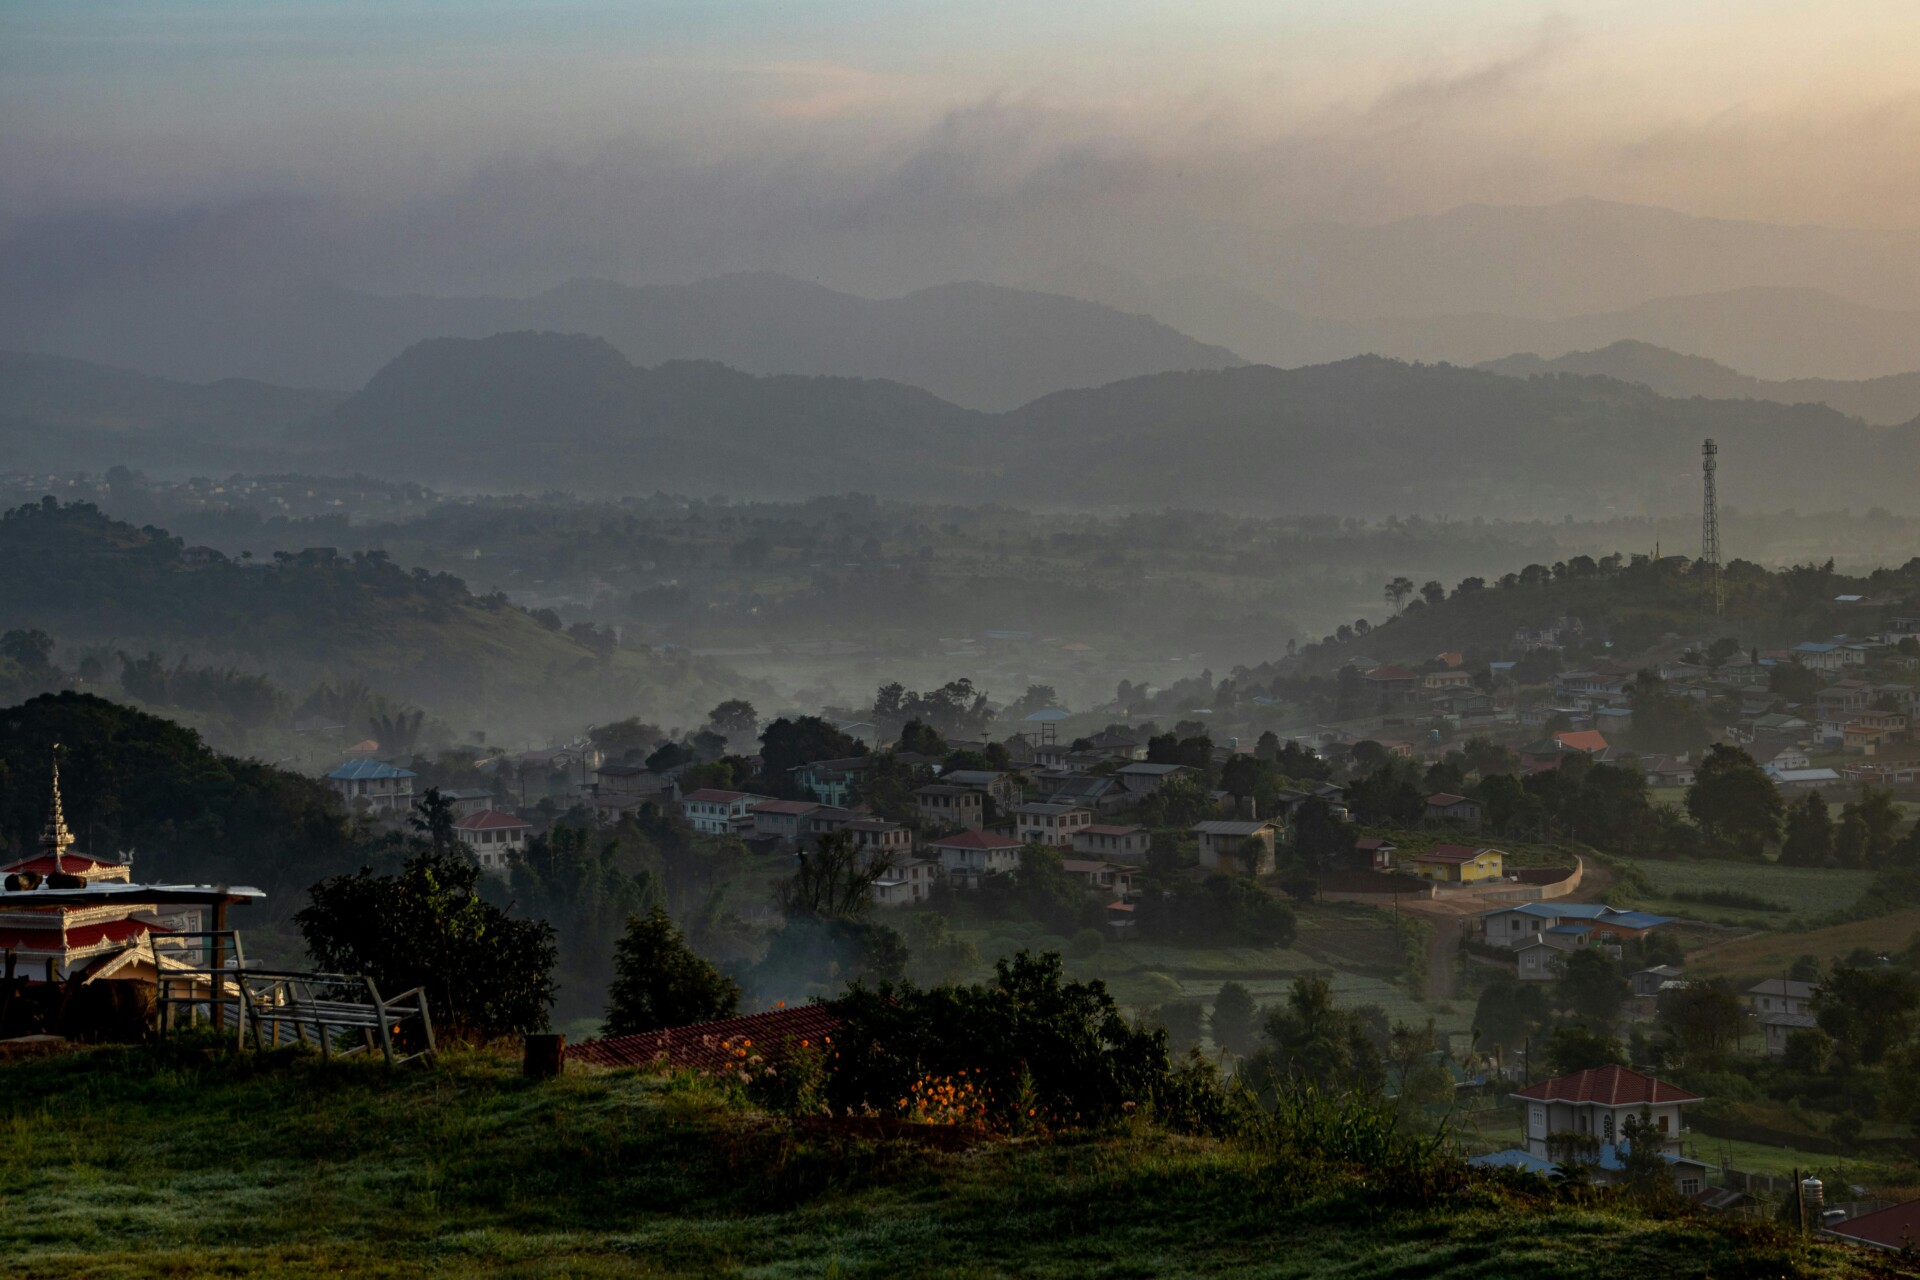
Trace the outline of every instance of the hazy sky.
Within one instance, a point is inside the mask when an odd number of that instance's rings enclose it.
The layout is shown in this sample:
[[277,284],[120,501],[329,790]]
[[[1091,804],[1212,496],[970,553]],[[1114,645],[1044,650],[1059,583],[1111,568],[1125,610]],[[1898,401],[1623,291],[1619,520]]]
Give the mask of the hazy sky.
[[262,257],[310,256],[312,270],[394,286],[513,285],[546,273],[670,277],[734,265],[799,267],[858,276],[864,252],[936,274],[1023,239],[1049,246],[1105,236],[1117,247],[1210,225],[1259,229],[1318,219],[1374,222],[1476,202],[1539,204],[1583,194],[1730,217],[1891,229],[1920,224],[1920,4],[1912,0],[1638,0],[1552,5],[1516,0],[1184,0],[1180,3],[819,0],[602,3],[364,0],[219,3],[0,2],[0,233],[39,246],[56,223],[70,239],[117,226],[122,241],[191,223],[228,253],[251,242]]

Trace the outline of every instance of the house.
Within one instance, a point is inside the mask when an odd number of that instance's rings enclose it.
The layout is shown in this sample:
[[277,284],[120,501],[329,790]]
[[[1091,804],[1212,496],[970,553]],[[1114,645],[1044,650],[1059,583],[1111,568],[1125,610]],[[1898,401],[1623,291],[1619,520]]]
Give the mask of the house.
[[1076,854],[1137,866],[1145,865],[1151,846],[1151,834],[1146,828],[1135,825],[1110,825],[1096,824],[1074,832],[1072,848]]
[[1015,805],[1009,811],[1013,824],[1013,834],[1024,841],[1034,842],[1057,848],[1071,847],[1075,832],[1092,825],[1093,815],[1090,810],[1076,806],[1035,803]]
[[1811,760],[1805,751],[1796,747],[1785,749],[1774,756],[1768,764],[1771,769],[1783,771],[1792,771],[1805,770],[1811,767]]
[[1075,744],[1087,751],[1098,753],[1105,758],[1129,761],[1142,761],[1147,753],[1144,741],[1137,741],[1132,734],[1113,730],[1103,730]]
[[1843,1220],[1826,1226],[1821,1234],[1846,1241],[1897,1253],[1920,1247],[1920,1200],[1914,1200]]
[[1768,1056],[1779,1057],[1785,1054],[1790,1036],[1797,1031],[1812,1029],[1818,1026],[1817,1018],[1812,1013],[1792,1013],[1777,1012],[1760,1014],[1758,1020],[1762,1030],[1765,1051]]
[[[1675,1190],[1683,1196],[1696,1197],[1709,1190],[1707,1179],[1716,1167],[1673,1150],[1663,1150],[1662,1156],[1670,1171]],[[1550,1178],[1561,1172],[1562,1166],[1554,1161],[1533,1155],[1527,1150],[1514,1148],[1468,1159],[1466,1164],[1477,1167],[1514,1169]],[[1610,1185],[1624,1173],[1631,1143],[1600,1143],[1591,1158],[1573,1161],[1585,1168],[1589,1181],[1596,1185]]]
[[893,864],[870,886],[869,893],[875,905],[881,907],[902,907],[925,901],[930,896],[938,875],[938,864],[929,860],[909,858]]
[[754,806],[765,802],[771,798],[750,793],[712,788],[703,788],[685,794],[681,800],[682,815],[695,830],[708,835],[723,835],[751,827],[751,812]]
[[1769,765],[1763,770],[1781,790],[1808,790],[1834,786],[1841,782],[1839,774],[1831,768],[1779,769]]
[[1365,869],[1382,872],[1392,871],[1392,857],[1395,847],[1389,840],[1379,837],[1363,837],[1355,841],[1356,862]]
[[446,788],[439,791],[440,796],[448,804],[450,813],[456,818],[465,817],[493,807],[494,793],[486,788]]
[[1676,1147],[1683,1129],[1684,1108],[1705,1100],[1699,1095],[1622,1066],[1604,1066],[1548,1079],[1519,1090],[1512,1097],[1521,1104],[1526,1151],[1537,1158],[1550,1158],[1549,1139],[1561,1133],[1593,1138],[1604,1146],[1616,1145],[1624,1138],[1624,1122],[1629,1116],[1650,1121],[1666,1147]]
[[1107,900],[1124,900],[1133,895],[1133,879],[1137,869],[1100,860],[1064,859],[1062,865],[1065,872],[1084,881],[1089,892],[1096,894]]
[[1049,803],[1068,804],[1089,809],[1097,813],[1112,812],[1123,808],[1133,799],[1118,777],[1087,774],[1073,774],[1056,780],[1048,796]]
[[972,830],[930,841],[926,851],[938,861],[950,881],[965,887],[977,887],[983,876],[1010,873],[1019,869],[1025,842],[1003,833]]
[[1483,941],[1490,946],[1517,949],[1556,931],[1561,943],[1575,945],[1614,944],[1624,940],[1642,938],[1656,928],[1673,923],[1672,919],[1641,912],[1620,910],[1601,904],[1554,901],[1522,903],[1482,913]]
[[655,773],[639,765],[623,764],[605,764],[594,771],[594,790],[596,797],[628,795],[670,801],[678,790],[677,781],[670,777]]
[[1842,670],[1846,666],[1859,665],[1865,661],[1864,653],[1837,643],[1821,642],[1804,642],[1793,647],[1792,658],[1809,669],[1829,672]]
[[413,772],[371,758],[347,761],[328,774],[326,780],[341,796],[349,810],[381,814],[404,813],[412,809],[414,801],[413,785],[417,775]]
[[1547,940],[1541,936],[1515,949],[1517,978],[1522,981],[1551,981],[1559,976],[1560,958],[1567,953],[1568,948]]
[[1198,841],[1199,865],[1204,869],[1259,875],[1271,873],[1275,865],[1275,842],[1277,829],[1274,823],[1258,821],[1202,821],[1190,829]]
[[455,820],[454,835],[470,852],[483,870],[497,874],[504,874],[510,869],[513,858],[524,850],[533,830],[532,823],[511,814],[489,809]]
[[1382,665],[1362,674],[1363,686],[1370,696],[1374,705],[1393,707],[1401,706],[1421,696],[1422,679],[1417,673],[1396,665]]
[[1658,965],[1632,973],[1628,979],[1630,990],[1634,997],[1656,997],[1670,984],[1681,983],[1682,970],[1670,965]]
[[1594,669],[1567,671],[1557,674],[1554,679],[1554,695],[1557,702],[1613,703],[1625,700],[1627,687],[1633,676],[1633,672],[1610,664],[1605,664]]
[[1437,793],[1426,798],[1425,820],[1428,824],[1439,823],[1468,827],[1478,829],[1482,818],[1482,806],[1480,800],[1447,793]]
[[1422,680],[1422,687],[1431,692],[1472,688],[1473,681],[1471,673],[1457,667],[1427,673]]
[[837,830],[848,834],[852,839],[858,863],[864,868],[883,858],[897,867],[905,866],[913,851],[913,833],[902,824],[883,819],[857,816],[839,824]]
[[1170,779],[1180,774],[1193,772],[1189,766],[1159,763],[1136,762],[1123,766],[1114,773],[1130,796],[1140,797],[1152,793]]
[[1687,787],[1692,785],[1695,779],[1695,767],[1690,763],[1665,756],[1649,756],[1642,761],[1642,771],[1648,785],[1663,787]]
[[1563,730],[1551,734],[1552,741],[1563,751],[1578,751],[1598,760],[1605,760],[1610,749],[1607,739],[1598,730]]
[[795,786],[809,793],[820,803],[844,808],[853,798],[859,780],[874,767],[877,758],[869,756],[852,757],[818,761],[796,766],[790,770]]
[[1819,988],[1817,983],[1779,979],[1768,979],[1750,986],[1742,993],[1743,1001],[1756,1016],[1772,1013],[1791,1014],[1806,1014],[1812,1011],[1813,1000]]
[[1413,872],[1418,877],[1445,883],[1465,884],[1500,879],[1503,875],[1503,854],[1496,849],[1443,843],[1415,856]]
[[960,828],[976,830],[984,826],[986,795],[984,791],[946,784],[930,784],[916,789],[912,793],[916,811],[924,824],[933,828]]
[[807,819],[815,811],[823,807],[816,802],[801,800],[767,800],[753,806],[749,811],[751,819],[750,835],[755,838],[772,838],[788,849],[796,849],[811,839],[812,831]]
[[954,770],[941,775],[940,781],[945,784],[980,791],[1002,809],[1021,802],[1023,797],[1022,786],[1018,776],[1009,772],[974,770]]

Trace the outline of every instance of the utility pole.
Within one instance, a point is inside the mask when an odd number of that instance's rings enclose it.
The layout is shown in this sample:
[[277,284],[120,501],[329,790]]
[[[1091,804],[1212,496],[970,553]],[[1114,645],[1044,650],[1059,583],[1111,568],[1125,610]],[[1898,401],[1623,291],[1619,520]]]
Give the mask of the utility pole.
[[1702,447],[1703,470],[1702,548],[1701,559],[1707,574],[1706,590],[1709,596],[1713,613],[1717,616],[1723,612],[1723,590],[1716,493],[1717,447],[1713,439],[1707,438]]

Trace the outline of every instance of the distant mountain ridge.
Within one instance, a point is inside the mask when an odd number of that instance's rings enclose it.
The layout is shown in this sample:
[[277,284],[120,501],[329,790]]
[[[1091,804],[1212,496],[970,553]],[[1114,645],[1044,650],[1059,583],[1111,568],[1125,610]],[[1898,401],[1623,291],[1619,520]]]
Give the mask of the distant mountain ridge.
[[0,314],[0,345],[70,351],[199,380],[240,374],[295,385],[356,388],[407,347],[433,337],[477,338],[528,329],[601,336],[636,363],[649,366],[680,359],[713,359],[750,373],[866,377],[906,383],[967,407],[1004,411],[1053,390],[1098,385],[1138,374],[1244,363],[1232,350],[1201,343],[1158,321],[1085,300],[987,284],[951,283],[893,298],[868,299],[769,272],[713,277],[688,284],[630,286],[604,280],[573,280],[528,298],[385,296],[311,283],[246,294],[207,290],[118,303],[83,319]]
[[1766,380],[1749,376],[1712,360],[1637,341],[1623,340],[1597,350],[1572,352],[1551,360],[1527,353],[1481,363],[1475,367],[1508,376],[1527,377],[1556,373],[1602,375],[1646,386],[1664,397],[1766,400],[1784,404],[1820,403],[1875,425],[1890,426],[1920,418],[1920,371],[1856,381],[1821,379]]
[[[1524,379],[1484,370],[1365,357],[1291,370],[1263,366],[1145,375],[1092,389],[1055,392],[1002,415],[968,410],[903,384],[869,379],[752,375],[706,360],[637,367],[603,338],[528,332],[416,343],[353,395],[277,432],[236,433],[218,442],[222,467],[334,474],[362,472],[474,492],[567,490],[603,496],[656,491],[786,499],[854,491],[935,501],[994,502],[1044,509],[1153,510],[1165,507],[1270,514],[1497,516],[1503,518],[1666,514],[1696,505],[1700,439],[1720,441],[1722,500],[1750,509],[1914,508],[1910,478],[1920,467],[1920,422],[1874,429],[1827,406],[1744,399],[1675,399],[1609,376],[1556,373]],[[166,444],[170,468],[202,468],[200,443],[155,430],[123,429],[114,439]],[[60,438],[27,422],[20,429],[34,439]]]

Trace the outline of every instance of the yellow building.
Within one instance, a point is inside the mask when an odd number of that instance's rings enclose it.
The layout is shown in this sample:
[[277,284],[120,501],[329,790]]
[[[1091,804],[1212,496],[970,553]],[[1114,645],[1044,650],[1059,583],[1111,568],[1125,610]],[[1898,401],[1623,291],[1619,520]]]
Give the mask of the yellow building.
[[1503,854],[1497,849],[1455,845],[1439,845],[1417,856],[1414,861],[1414,874],[1422,878],[1445,883],[1470,883],[1500,879],[1503,874]]

